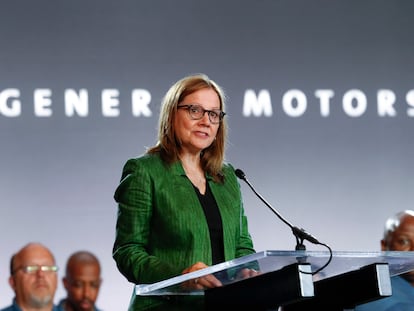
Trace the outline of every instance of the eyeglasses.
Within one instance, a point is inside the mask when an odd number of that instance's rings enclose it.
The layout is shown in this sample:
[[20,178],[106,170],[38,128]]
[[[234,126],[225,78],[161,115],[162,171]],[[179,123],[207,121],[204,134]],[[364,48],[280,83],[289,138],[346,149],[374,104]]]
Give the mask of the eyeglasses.
[[414,248],[414,240],[411,238],[405,236],[401,236],[397,235],[391,240],[392,250],[402,251],[413,250]]
[[17,268],[12,272],[14,273],[19,270],[22,270],[24,273],[29,274],[34,274],[38,272],[38,271],[47,272],[56,272],[58,271],[58,267],[54,265],[50,266],[44,265],[28,265],[26,266],[22,266]]
[[202,119],[205,113],[207,113],[209,117],[210,122],[213,124],[217,124],[221,122],[226,113],[220,110],[207,110],[203,108],[199,105],[194,105],[190,104],[192,105],[185,105],[177,106],[177,108],[182,108],[187,109],[190,116],[193,120],[198,120]]

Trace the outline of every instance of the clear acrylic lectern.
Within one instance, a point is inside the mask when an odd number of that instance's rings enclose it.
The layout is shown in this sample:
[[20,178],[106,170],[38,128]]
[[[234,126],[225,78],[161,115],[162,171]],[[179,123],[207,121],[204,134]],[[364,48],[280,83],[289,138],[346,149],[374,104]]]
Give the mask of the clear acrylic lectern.
[[[313,307],[331,311],[352,309],[358,304],[392,295],[390,280],[391,276],[397,275],[414,269],[414,252],[370,252],[334,251],[329,264],[318,273],[312,274],[328,262],[331,254],[326,251],[289,251],[268,250],[228,261],[200,270],[168,279],[152,284],[140,284],[135,287],[136,294],[144,296],[153,295],[159,296],[180,295],[198,295],[204,298],[206,310],[215,310],[220,307],[256,310],[276,310],[280,307],[287,311],[308,310]],[[209,274],[213,274],[223,283],[222,287],[203,290],[189,290],[182,285],[186,282]],[[244,268],[253,268],[261,272],[256,276],[241,280],[236,272]]]

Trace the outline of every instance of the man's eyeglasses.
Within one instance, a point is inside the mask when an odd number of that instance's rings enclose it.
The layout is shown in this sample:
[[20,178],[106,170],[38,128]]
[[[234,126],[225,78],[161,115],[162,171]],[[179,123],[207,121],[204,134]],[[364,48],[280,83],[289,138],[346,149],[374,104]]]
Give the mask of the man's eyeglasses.
[[210,122],[213,124],[217,124],[221,122],[226,113],[220,110],[207,110],[203,108],[199,105],[194,105],[190,104],[192,105],[181,105],[176,107],[178,108],[182,108],[187,109],[188,112],[190,116],[193,120],[198,120],[202,119],[205,113],[207,113],[209,117]]
[[13,272],[13,274],[17,272],[18,270],[22,270],[24,273],[29,274],[34,274],[38,272],[38,271],[47,272],[56,272],[58,271],[58,267],[54,265],[50,266],[46,265],[26,265],[28,266],[23,266],[16,268]]

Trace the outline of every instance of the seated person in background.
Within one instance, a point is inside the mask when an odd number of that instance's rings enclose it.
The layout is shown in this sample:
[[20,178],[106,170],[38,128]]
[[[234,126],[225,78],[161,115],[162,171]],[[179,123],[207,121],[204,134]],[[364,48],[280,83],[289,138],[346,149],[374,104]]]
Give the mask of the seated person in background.
[[33,310],[40,311],[58,311],[53,302],[55,293],[57,288],[57,268],[54,256],[49,249],[39,243],[29,243],[22,248],[15,254],[11,257],[10,266],[10,272],[9,283],[15,293],[12,304],[0,311],[29,311]]
[[72,254],[69,258],[66,265],[66,275],[62,279],[64,287],[67,292],[67,297],[63,299],[58,303],[59,311],[99,311],[99,309],[94,306],[97,298],[102,280],[100,275],[101,269],[99,261],[95,255],[87,251],[79,251]]
[[[356,311],[399,311],[414,310],[414,271],[411,271],[404,274],[395,276],[391,278],[392,290],[392,296],[384,298],[360,305],[355,308]],[[385,224],[384,236],[381,242],[381,247],[382,251],[414,251],[414,211],[410,210],[405,210],[388,219]]]

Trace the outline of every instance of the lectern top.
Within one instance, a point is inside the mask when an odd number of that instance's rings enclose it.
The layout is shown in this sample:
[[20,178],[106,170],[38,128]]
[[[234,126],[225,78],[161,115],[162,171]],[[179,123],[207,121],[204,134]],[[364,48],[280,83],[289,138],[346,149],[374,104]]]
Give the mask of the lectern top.
[[[296,263],[310,264],[311,271],[315,271],[322,266],[328,261],[330,254],[328,251],[299,251],[265,250],[257,253],[214,265],[204,269],[178,276],[152,284],[142,284],[136,285],[135,289],[137,295],[160,295],[164,294],[175,295],[204,295],[204,290],[194,291],[187,291],[180,285],[187,281],[210,274],[214,274],[224,285],[239,281],[231,277],[236,271],[245,267],[253,267],[263,273],[265,273],[278,270],[288,265]],[[391,277],[414,269],[414,252],[398,252],[394,251],[380,252],[332,251],[332,259],[328,266],[313,276],[314,280],[321,280],[332,276],[359,269],[367,265],[375,263],[388,263]]]

